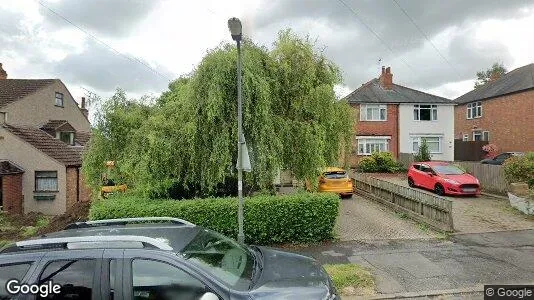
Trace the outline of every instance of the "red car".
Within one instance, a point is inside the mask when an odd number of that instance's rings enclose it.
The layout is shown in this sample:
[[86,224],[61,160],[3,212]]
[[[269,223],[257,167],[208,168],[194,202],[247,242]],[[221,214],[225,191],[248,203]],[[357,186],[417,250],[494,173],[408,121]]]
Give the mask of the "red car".
[[478,179],[455,166],[445,162],[435,162],[418,162],[411,165],[408,171],[408,184],[412,187],[420,187],[432,190],[439,195],[480,195],[480,184]]

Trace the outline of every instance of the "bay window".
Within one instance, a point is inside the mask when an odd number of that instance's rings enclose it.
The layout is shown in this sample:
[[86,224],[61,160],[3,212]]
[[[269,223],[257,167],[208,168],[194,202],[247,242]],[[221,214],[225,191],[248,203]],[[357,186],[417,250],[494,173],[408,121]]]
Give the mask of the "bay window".
[[422,145],[423,141],[426,141],[427,146],[430,153],[442,153],[442,139],[441,137],[431,136],[415,136],[417,137],[412,137],[412,147],[413,153],[417,153],[418,152],[421,145]]
[[389,152],[389,137],[357,137],[358,145],[358,155],[370,155],[374,152]]

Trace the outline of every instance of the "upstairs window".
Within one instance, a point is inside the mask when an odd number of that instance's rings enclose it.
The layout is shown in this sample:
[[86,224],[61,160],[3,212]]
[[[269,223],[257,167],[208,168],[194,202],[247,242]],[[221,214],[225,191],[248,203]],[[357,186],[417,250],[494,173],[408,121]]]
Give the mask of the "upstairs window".
[[57,132],[56,134],[57,136],[55,137],[59,139],[63,142],[70,145],[74,145],[74,133],[72,132]]
[[62,93],[56,92],[55,95],[55,106],[62,107],[64,106],[64,95]]
[[472,102],[474,103],[469,103],[467,106],[467,119],[480,118],[482,115],[482,107],[481,102]]
[[387,106],[385,105],[373,105],[367,104],[369,105],[361,105],[360,108],[360,121],[387,121]]
[[414,105],[414,120],[419,121],[436,121],[438,118],[437,109],[437,105]]

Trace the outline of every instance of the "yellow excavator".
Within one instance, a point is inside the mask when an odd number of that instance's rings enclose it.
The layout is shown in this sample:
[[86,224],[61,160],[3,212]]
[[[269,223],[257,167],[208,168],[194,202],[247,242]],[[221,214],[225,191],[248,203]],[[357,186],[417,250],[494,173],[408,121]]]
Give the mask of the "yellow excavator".
[[118,192],[124,192],[128,189],[126,184],[117,184],[114,180],[110,178],[111,176],[111,172],[115,167],[115,162],[113,161],[107,161],[105,164],[107,169],[106,173],[102,174],[101,178],[102,182],[102,185],[100,193],[102,198],[107,198],[108,195],[111,194]]

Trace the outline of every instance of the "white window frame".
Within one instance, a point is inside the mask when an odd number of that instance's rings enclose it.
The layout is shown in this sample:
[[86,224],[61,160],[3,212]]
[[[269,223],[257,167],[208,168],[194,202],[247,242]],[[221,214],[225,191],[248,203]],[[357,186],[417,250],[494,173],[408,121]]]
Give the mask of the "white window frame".
[[429,135],[419,135],[415,136],[411,136],[411,143],[412,153],[416,153],[418,152],[413,149],[413,144],[417,142],[418,146],[418,150],[422,142],[422,138],[438,138],[438,151],[429,151],[430,154],[442,154],[443,152],[443,136]]
[[463,138],[462,141],[469,141],[469,134],[463,134]]
[[483,113],[482,107],[482,103],[481,101],[477,101],[477,102],[468,103],[467,105],[466,114],[466,118],[469,119],[481,118]]
[[[474,130],[472,135],[473,137],[473,141],[477,141],[475,138],[475,136],[481,135],[480,136],[480,140],[477,140],[480,141],[489,141],[489,131],[475,130]],[[485,138],[486,135],[486,140]]]
[[[387,105],[375,104],[361,104],[360,107],[360,121],[370,121],[383,122],[387,121]],[[370,109],[377,109],[378,111],[378,118],[373,118],[373,113],[371,113],[371,117],[369,120],[367,117],[367,110]],[[384,111],[384,119],[381,118],[381,111]]]
[[[424,122],[429,121],[437,121],[438,119],[438,107],[437,105],[425,104],[418,104],[413,106],[413,113],[414,111],[413,117],[414,121],[420,121]],[[421,106],[429,106],[429,108],[422,108],[425,109],[429,109],[430,111],[430,120],[421,120]],[[417,119],[416,116],[416,111],[417,113]]]
[[64,94],[59,92],[55,92],[55,106],[60,107],[64,107]]
[[[391,138],[390,136],[358,136],[356,137],[357,143],[357,154],[360,155],[364,156],[368,156],[372,154],[372,152],[367,152],[367,144],[383,144],[384,146],[384,151],[378,151],[381,152],[388,152],[390,151],[390,147],[389,145]],[[363,145],[364,152],[360,152],[360,145]]]

